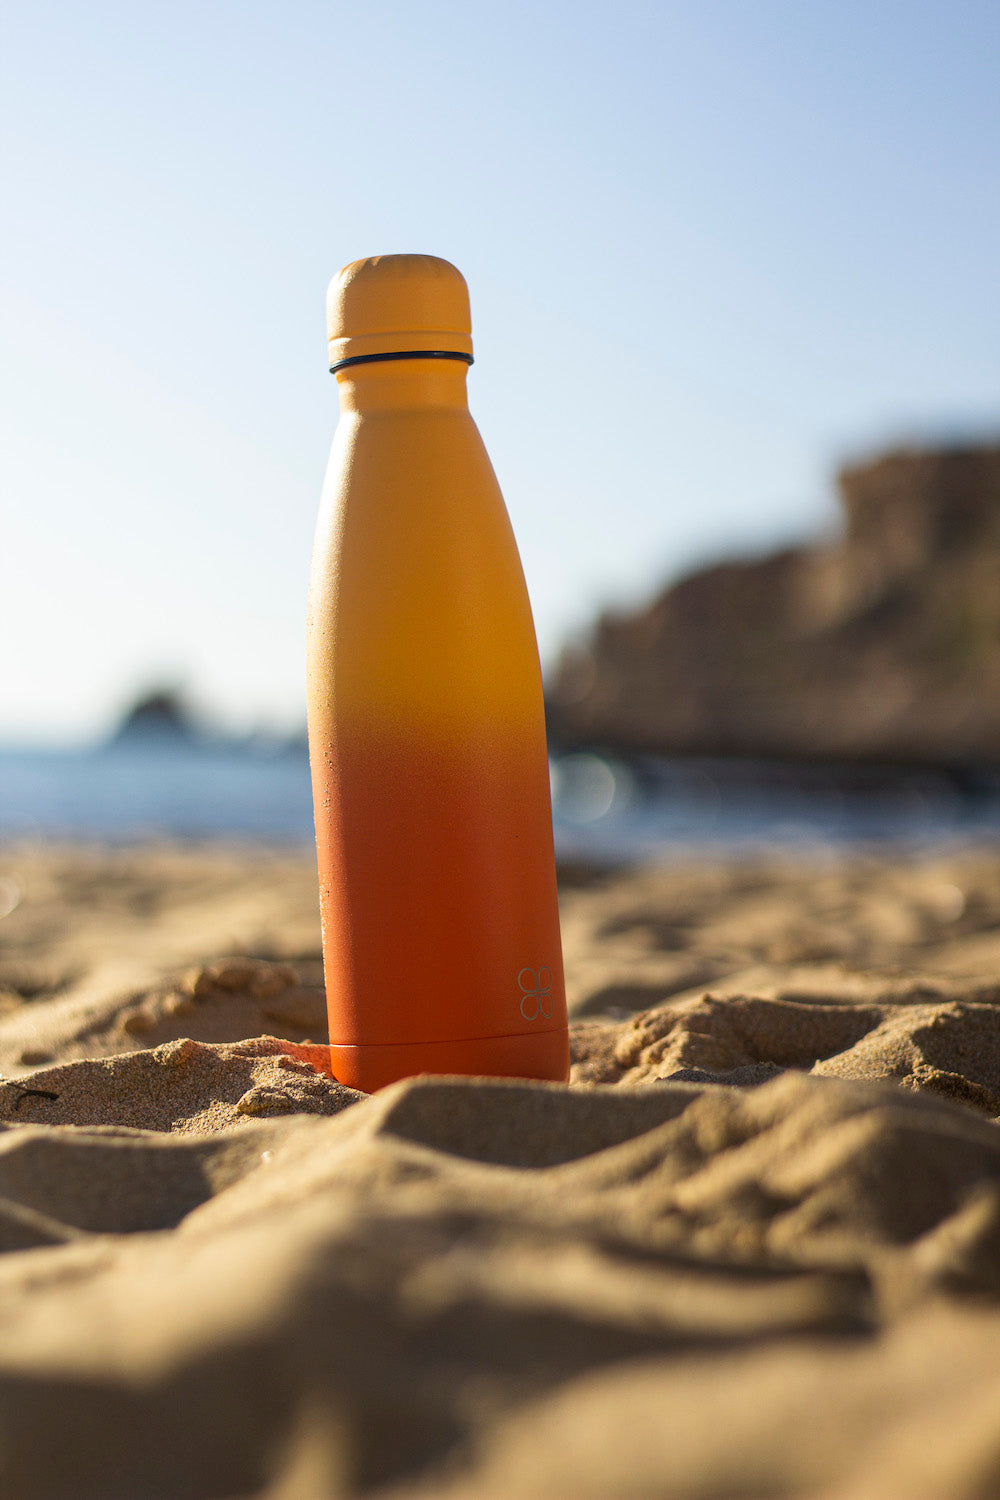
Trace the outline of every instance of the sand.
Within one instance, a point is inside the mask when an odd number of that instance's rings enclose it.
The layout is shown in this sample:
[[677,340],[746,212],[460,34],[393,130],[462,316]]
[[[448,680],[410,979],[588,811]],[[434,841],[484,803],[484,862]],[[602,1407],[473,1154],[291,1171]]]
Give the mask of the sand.
[[446,1497],[814,1497],[818,1500],[990,1500],[1000,1481],[1000,856],[973,849],[946,854],[698,861],[636,872],[563,871],[564,928],[575,1059],[571,1086],[425,1077],[364,1097],[325,1075],[315,881],[308,856],[248,849],[10,849],[0,864],[0,1493],[14,1497],[320,1500],[325,1496]]

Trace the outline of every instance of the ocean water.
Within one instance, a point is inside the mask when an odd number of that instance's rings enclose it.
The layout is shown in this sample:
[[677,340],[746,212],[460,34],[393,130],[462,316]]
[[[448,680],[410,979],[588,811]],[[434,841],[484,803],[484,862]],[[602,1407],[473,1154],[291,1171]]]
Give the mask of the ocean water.
[[[831,768],[730,761],[641,759],[627,764],[590,753],[556,757],[551,764],[555,841],[562,857],[610,860],[669,857],[699,850],[748,850],[855,844],[923,846],[963,840],[988,840],[1000,835],[1000,778],[929,772]],[[95,840],[125,843],[157,838],[198,841],[232,838],[306,847],[314,839],[308,765],[301,749],[269,754],[244,748],[138,743],[88,750],[0,750],[0,837],[4,840]]]

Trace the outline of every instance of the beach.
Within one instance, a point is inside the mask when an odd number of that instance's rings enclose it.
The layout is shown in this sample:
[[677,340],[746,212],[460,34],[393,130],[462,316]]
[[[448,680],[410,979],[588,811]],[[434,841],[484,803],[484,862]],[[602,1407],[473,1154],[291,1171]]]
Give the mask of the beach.
[[309,852],[243,845],[58,846],[40,840],[7,847],[0,862],[0,1488],[13,1497],[320,1500],[324,1497],[814,1497],[818,1500],[986,1500],[1000,1489],[1000,856],[986,846],[902,852],[847,849],[698,857],[634,868],[563,864],[560,891],[574,1067],[569,1087],[515,1081],[415,1078],[367,1098],[322,1072],[326,1041],[315,868]]

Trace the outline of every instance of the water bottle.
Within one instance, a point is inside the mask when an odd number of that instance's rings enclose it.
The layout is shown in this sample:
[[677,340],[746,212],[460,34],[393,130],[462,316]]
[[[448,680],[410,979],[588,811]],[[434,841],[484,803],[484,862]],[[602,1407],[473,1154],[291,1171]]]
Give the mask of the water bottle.
[[490,461],[467,405],[466,377],[473,357],[468,292],[463,276],[449,262],[426,255],[389,255],[354,261],[333,280],[328,297],[329,364],[337,379],[341,411],[325,482],[313,555],[308,622],[308,708],[332,1070],[336,1079],[367,1092],[417,1073],[490,1075],[562,1080],[568,1075],[568,1042],[540,669],[530,607],[513,533]]

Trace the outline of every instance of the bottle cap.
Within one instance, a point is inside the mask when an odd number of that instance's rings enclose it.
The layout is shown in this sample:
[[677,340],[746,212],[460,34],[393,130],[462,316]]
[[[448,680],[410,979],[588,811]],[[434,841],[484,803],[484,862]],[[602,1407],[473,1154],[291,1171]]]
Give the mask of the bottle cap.
[[327,295],[327,321],[331,372],[347,363],[404,357],[450,357],[472,362],[471,318],[467,285],[458,269],[443,259],[428,255],[398,254],[365,258],[347,265],[331,283]]

